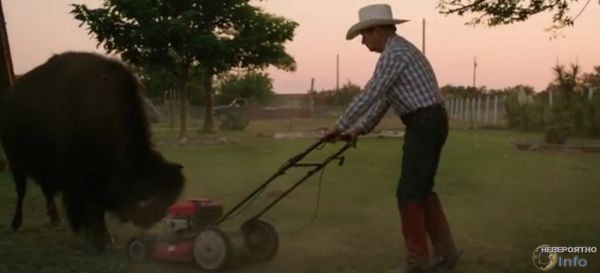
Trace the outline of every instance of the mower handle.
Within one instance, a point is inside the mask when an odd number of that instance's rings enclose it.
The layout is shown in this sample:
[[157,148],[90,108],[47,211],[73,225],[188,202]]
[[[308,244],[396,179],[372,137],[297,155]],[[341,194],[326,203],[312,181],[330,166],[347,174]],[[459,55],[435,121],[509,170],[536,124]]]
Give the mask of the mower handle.
[[[312,151],[321,147],[329,141],[327,138],[323,137],[310,146],[303,152],[292,157],[285,163],[269,178],[262,184],[240,202],[227,212],[221,218],[217,223],[218,224],[226,220],[243,206],[260,193],[269,184],[278,177],[284,174],[287,169],[298,165],[301,160]],[[259,214],[262,214],[301,183],[310,176],[322,168],[334,159],[340,159],[342,162],[341,154],[348,149],[355,146],[355,144],[351,142],[352,138],[348,134],[344,134],[339,137],[347,143],[336,153],[325,160],[317,169],[312,171],[296,185],[270,205],[262,212]]]
[[[344,133],[345,134],[340,134],[337,139],[343,141],[348,142],[352,142],[353,140],[352,136],[350,134]],[[320,138],[320,139],[317,146],[325,142],[328,142],[333,139],[331,136],[324,136]]]

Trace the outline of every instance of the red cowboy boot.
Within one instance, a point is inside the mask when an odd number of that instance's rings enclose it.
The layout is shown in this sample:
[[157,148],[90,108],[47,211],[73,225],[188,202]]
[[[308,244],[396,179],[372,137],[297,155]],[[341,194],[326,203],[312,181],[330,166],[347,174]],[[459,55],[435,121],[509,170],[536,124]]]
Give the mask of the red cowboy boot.
[[391,272],[414,273],[419,273],[430,272],[429,263],[429,257],[427,235],[425,225],[425,209],[422,201],[414,201],[412,202],[406,202],[400,205],[400,212],[402,223],[402,229],[406,247],[408,251],[407,267],[402,269],[396,270]]
[[447,271],[452,270],[456,265],[461,254],[457,249],[454,242],[445,214],[444,214],[440,200],[436,193],[433,193],[426,197],[424,202],[425,206],[425,219],[427,232],[431,240],[437,260],[435,263],[435,267]]

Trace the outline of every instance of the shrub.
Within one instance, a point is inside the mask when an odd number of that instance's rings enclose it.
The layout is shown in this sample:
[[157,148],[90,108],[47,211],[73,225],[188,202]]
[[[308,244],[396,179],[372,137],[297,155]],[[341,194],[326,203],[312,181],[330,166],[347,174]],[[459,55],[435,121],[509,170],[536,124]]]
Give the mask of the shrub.
[[245,129],[250,122],[249,116],[243,112],[245,111],[239,110],[233,110],[229,111],[221,116],[219,128],[223,131],[240,131]]
[[568,138],[570,134],[570,129],[568,126],[560,125],[554,125],[547,128],[545,134],[545,142],[551,144],[557,144],[561,145],[566,143]]

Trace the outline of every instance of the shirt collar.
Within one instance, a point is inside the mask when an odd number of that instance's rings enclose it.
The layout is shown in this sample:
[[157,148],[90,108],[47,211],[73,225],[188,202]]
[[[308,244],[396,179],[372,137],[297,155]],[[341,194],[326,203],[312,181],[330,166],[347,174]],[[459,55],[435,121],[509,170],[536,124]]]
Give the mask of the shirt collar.
[[390,47],[390,43],[391,45],[396,39],[396,38],[400,37],[396,34],[391,36],[387,39],[384,49],[384,51]]

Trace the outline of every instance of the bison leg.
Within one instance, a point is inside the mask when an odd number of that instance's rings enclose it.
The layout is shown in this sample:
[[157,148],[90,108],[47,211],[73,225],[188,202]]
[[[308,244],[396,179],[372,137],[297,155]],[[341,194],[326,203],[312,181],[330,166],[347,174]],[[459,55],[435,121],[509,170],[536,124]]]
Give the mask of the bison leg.
[[26,192],[26,175],[18,172],[13,169],[12,171],[16,188],[17,196],[17,205],[14,214],[12,222],[12,226],[13,230],[17,230],[21,227],[23,219],[22,218],[22,208],[24,199]]
[[85,196],[85,192],[76,190],[72,188],[63,192],[63,201],[70,225],[75,232],[83,231],[87,241],[98,253],[103,253],[106,249],[106,243],[110,237],[110,236],[106,227],[103,208],[94,203],[99,202],[92,197]]
[[88,239],[92,245],[99,253],[103,253],[106,249],[106,244],[113,242],[111,235],[110,235],[106,226],[104,210],[97,207],[93,208],[89,215],[88,230]]
[[48,216],[49,216],[51,224],[55,226],[61,223],[61,218],[54,198],[56,192],[53,187],[57,181],[46,180],[41,183],[43,192],[45,196]]
[[48,214],[50,218],[50,221],[53,226],[58,226],[61,222],[61,218],[56,205],[53,195],[46,195],[46,199]]

